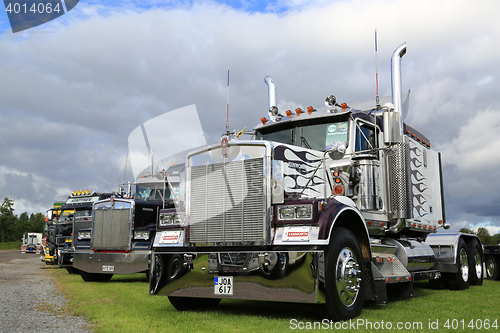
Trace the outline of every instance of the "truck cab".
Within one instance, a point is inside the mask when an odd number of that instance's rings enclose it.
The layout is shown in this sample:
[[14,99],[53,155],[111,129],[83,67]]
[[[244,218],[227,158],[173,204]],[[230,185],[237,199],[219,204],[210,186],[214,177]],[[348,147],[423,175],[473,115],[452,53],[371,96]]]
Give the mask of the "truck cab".
[[42,246],[42,234],[40,233],[31,233],[25,232],[22,238],[21,253],[34,253],[39,254],[43,251]]
[[65,202],[57,210],[57,217],[54,218],[52,223],[48,225],[46,245],[47,251],[46,250],[45,261],[48,264],[53,264],[60,267],[65,267],[71,273],[75,272],[72,267],[73,263],[73,254],[74,228],[79,229],[81,222],[89,223],[91,219],[93,202],[109,197],[112,193],[98,193],[87,190],[79,190],[72,193]]
[[74,267],[79,270],[80,274],[85,281],[108,281],[115,274],[131,274],[141,272],[149,273],[149,264],[152,245],[156,230],[156,224],[160,210],[171,205],[170,190],[163,180],[159,180],[152,175],[138,176],[134,184],[123,184],[117,193],[108,198],[94,202],[93,206],[91,223],[85,228],[80,228],[75,236]]
[[437,234],[438,229],[449,227],[445,215],[440,153],[431,149],[431,143],[425,135],[404,122],[405,107],[401,86],[400,60],[406,51],[405,43],[397,48],[391,60],[393,102],[359,110],[344,103],[339,103],[333,94],[325,98],[325,107],[278,111],[274,79],[266,77],[269,99],[268,113],[254,129],[253,140],[243,140],[231,135],[222,136],[221,142],[194,150],[186,155],[183,200],[165,219],[160,218],[157,228],[150,278],[150,295],[166,295],[177,310],[194,309],[201,306],[215,306],[223,299],[240,299],[278,301],[320,304],[326,318],[337,320],[348,320],[360,315],[365,300],[386,305],[389,293],[401,297],[413,297],[413,281],[426,280],[443,282],[451,289],[467,289],[470,284],[482,284],[482,247],[477,237],[461,234]]

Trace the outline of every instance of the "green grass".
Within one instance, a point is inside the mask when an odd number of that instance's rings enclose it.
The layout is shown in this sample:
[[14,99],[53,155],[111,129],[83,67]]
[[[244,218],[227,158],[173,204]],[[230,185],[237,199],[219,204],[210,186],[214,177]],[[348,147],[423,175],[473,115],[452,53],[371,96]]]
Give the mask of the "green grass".
[[13,242],[0,242],[0,250],[20,250],[22,243],[22,241],[17,241]]
[[[108,283],[84,282],[79,275],[70,275],[64,269],[49,269],[56,277],[59,288],[70,300],[68,309],[72,314],[84,316],[93,324],[95,332],[216,332],[285,332],[296,326],[296,331],[309,331],[306,325],[320,327],[315,306],[300,304],[231,300],[223,300],[217,309],[181,312],[172,307],[167,297],[161,296],[149,296],[148,285],[145,274],[123,275],[116,275]],[[498,328],[482,329],[473,329],[466,326],[472,321],[489,319],[492,324],[495,319],[500,327],[500,281],[484,281],[483,286],[474,286],[464,291],[434,290],[425,282],[415,283],[415,297],[408,299],[392,299],[387,306],[365,305],[361,316],[353,320],[352,324],[360,324],[354,329],[336,329],[333,322],[333,331],[378,332],[447,332],[498,331]],[[422,323],[414,329],[400,330],[396,329],[397,322],[412,326],[416,323]],[[392,324],[392,329],[374,329],[383,322],[386,328],[388,323]],[[439,329],[429,329],[429,322],[437,323]],[[448,319],[451,328],[443,327]],[[304,325],[304,329],[298,329],[299,321]],[[372,322],[372,327],[367,326],[367,322]],[[452,329],[454,324],[459,329]],[[344,328],[350,323],[346,322]]]

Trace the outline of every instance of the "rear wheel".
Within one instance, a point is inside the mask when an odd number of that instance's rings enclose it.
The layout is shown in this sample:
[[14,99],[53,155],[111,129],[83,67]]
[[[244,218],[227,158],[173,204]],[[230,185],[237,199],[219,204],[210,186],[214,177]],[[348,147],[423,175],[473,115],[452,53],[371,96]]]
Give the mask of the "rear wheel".
[[456,290],[461,290],[468,289],[470,284],[469,269],[469,261],[467,252],[467,248],[464,240],[460,238],[458,245],[457,254],[457,258],[458,272],[454,273],[445,273],[445,279],[449,289]]
[[475,238],[470,244],[468,251],[468,257],[470,261],[469,267],[470,285],[483,285],[483,263],[482,250],[478,242]]
[[204,298],[200,298],[182,297],[168,296],[169,300],[174,307],[179,311],[195,310],[201,308],[210,308],[217,307],[221,300],[221,299]]
[[499,280],[500,276],[498,269],[498,260],[494,256],[488,255],[487,255],[485,260],[486,264],[486,269],[487,277],[488,279]]
[[325,267],[325,289],[326,303],[322,306],[327,317],[338,321],[351,319],[360,315],[364,301],[365,291],[365,284],[361,277],[364,267],[364,263],[360,246],[355,236],[350,230],[343,228],[338,228],[334,233],[331,238],[327,253]]

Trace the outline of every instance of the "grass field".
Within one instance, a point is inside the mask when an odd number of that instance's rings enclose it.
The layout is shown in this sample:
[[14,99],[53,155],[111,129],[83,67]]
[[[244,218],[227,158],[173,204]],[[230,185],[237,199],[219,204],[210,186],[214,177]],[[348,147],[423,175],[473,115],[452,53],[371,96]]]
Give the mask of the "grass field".
[[0,250],[20,250],[22,243],[22,241],[18,241],[14,242],[0,242]]
[[350,322],[336,324],[321,320],[316,314],[316,308],[310,305],[269,302],[230,300],[223,300],[218,308],[187,312],[180,312],[172,307],[167,297],[149,295],[145,274],[123,275],[115,275],[109,283],[84,282],[79,275],[69,275],[66,270],[54,268],[48,271],[56,276],[58,288],[69,298],[68,312],[85,317],[94,325],[94,332],[267,332],[311,331],[315,326],[319,332],[323,330],[351,332],[497,332],[500,328],[500,281],[484,281],[483,286],[474,286],[464,291],[434,290],[425,282],[415,283],[415,297],[408,299],[393,299],[385,306],[365,305],[361,316]]

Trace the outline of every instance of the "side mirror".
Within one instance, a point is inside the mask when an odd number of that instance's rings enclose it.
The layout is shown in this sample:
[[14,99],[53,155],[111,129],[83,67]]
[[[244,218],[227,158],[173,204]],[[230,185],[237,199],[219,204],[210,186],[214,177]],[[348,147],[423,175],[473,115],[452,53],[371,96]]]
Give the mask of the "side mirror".
[[340,141],[333,141],[327,148],[327,152],[330,158],[334,160],[338,160],[342,159],[345,155],[346,149],[346,147],[344,143]]
[[159,180],[164,180],[166,175],[166,170],[164,166],[162,165],[158,165],[156,169],[156,178]]

